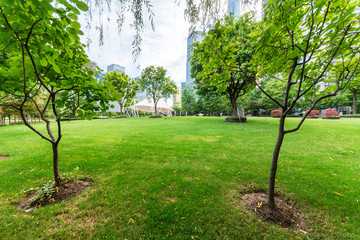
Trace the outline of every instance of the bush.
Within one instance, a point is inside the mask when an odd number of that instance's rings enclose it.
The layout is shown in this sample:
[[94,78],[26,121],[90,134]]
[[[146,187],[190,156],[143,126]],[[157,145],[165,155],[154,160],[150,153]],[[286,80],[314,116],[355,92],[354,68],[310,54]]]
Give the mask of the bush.
[[329,117],[335,116],[338,115],[338,111],[337,113],[333,108],[329,108],[327,109],[326,110],[326,111],[324,115],[324,116]]
[[99,119],[100,117],[96,115],[91,118],[93,119]]
[[280,118],[282,114],[282,111],[280,110],[272,110],[271,112],[271,116],[274,118]]
[[161,118],[163,116],[159,115],[150,115],[149,118]]
[[126,115],[120,115],[116,116],[111,117],[117,119],[124,118],[128,118],[128,116]]
[[[308,115],[308,116],[313,117],[317,115],[320,115],[320,112],[317,110],[311,110],[311,111]],[[307,110],[306,109],[305,114],[307,114],[309,110]]]

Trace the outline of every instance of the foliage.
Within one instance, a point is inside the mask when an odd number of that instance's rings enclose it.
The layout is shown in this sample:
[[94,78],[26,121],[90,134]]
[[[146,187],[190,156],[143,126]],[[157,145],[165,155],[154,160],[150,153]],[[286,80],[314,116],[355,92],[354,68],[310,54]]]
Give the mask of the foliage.
[[272,110],[270,114],[273,118],[280,118],[282,114],[282,111],[280,110]]
[[120,106],[120,116],[123,112],[123,109],[125,106],[130,104],[132,100],[135,96],[139,87],[138,83],[133,79],[132,79],[127,75],[124,73],[118,73],[114,71],[110,73],[105,74],[107,75],[103,78],[105,84],[111,84],[114,86],[117,93],[114,96],[119,104]]
[[[19,112],[25,125],[38,135],[52,144],[53,150],[53,156],[54,176],[56,184],[60,185],[60,177],[58,169],[58,145],[62,137],[61,128],[61,118],[65,113],[64,108],[72,109],[80,103],[75,102],[74,95],[78,99],[83,98],[85,102],[77,108],[78,117],[91,119],[96,111],[107,109],[106,103],[109,99],[108,91],[94,79],[95,72],[88,68],[84,67],[89,60],[78,36],[84,33],[80,30],[80,25],[76,20],[81,10],[86,11],[88,6],[80,1],[60,1],[56,4],[52,4],[51,1],[23,1],[19,0],[11,1],[5,0],[0,5],[0,21],[1,25],[0,46],[7,54],[6,60],[2,62],[4,66],[0,71],[0,91],[7,93],[7,98],[1,99],[0,104],[12,107]],[[26,119],[25,104],[31,104],[45,124],[46,131],[40,131]],[[51,121],[45,114],[51,109],[57,129],[53,132]],[[17,101],[21,104],[16,105]]]
[[[315,1],[311,0],[291,1],[285,1],[269,0],[265,6],[265,12],[262,30],[255,33],[252,40],[258,42],[255,60],[259,75],[263,80],[271,82],[277,75],[286,79],[286,86],[281,102],[275,99],[258,84],[260,90],[280,107],[282,111],[277,142],[274,150],[270,172],[268,202],[271,208],[275,207],[274,195],[275,191],[275,179],[280,151],[285,134],[297,131],[302,125],[308,114],[305,114],[296,127],[285,130],[285,120],[287,116],[294,108],[300,99],[311,97],[311,106],[307,109],[311,111],[321,100],[335,96],[348,85],[359,65],[360,59],[358,55],[359,50],[357,46],[360,42],[358,18],[354,11],[359,4],[359,0],[339,0],[327,1],[323,0]],[[321,84],[324,88],[320,89]]]
[[195,90],[193,86],[187,86],[182,92],[181,98],[182,108],[185,114],[187,112],[190,114],[194,114],[196,110],[196,97]]
[[148,117],[150,118],[162,118],[162,116],[157,114],[153,114]]
[[162,98],[168,98],[173,94],[177,92],[176,89],[176,85],[168,76],[166,78],[167,70],[160,66],[155,68],[154,66],[150,66],[142,70],[141,76],[139,80],[140,85],[142,90],[146,92],[147,96],[152,100],[155,106],[155,114],[157,114],[157,105],[158,101]]
[[333,116],[334,116],[338,115],[338,111],[337,113],[333,108],[328,108],[328,110],[327,108],[324,114],[324,115],[328,117]]
[[233,115],[237,117],[237,99],[254,88],[256,72],[253,69],[250,62],[254,53],[254,44],[250,42],[250,33],[257,27],[254,18],[250,14],[245,14],[240,19],[235,21],[233,17],[227,17],[218,21],[213,29],[209,31],[201,43],[194,43],[194,53],[191,62],[191,74],[195,79],[198,88],[204,87],[206,91],[215,91],[226,96],[230,101],[233,111]]
[[30,200],[31,202],[30,206],[32,206],[35,204],[40,203],[44,201],[51,201],[49,200],[53,199],[53,195],[55,191],[55,187],[54,183],[56,183],[52,180],[49,180],[49,181],[41,186],[34,197]]
[[309,116],[313,117],[317,115],[320,115],[320,112],[317,110],[311,110],[309,114],[308,111],[310,110],[306,110],[305,113],[306,114]]

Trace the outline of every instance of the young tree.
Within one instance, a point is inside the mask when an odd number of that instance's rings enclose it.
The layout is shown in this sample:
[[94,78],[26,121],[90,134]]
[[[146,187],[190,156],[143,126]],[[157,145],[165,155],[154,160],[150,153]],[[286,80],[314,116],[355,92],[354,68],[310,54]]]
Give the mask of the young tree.
[[131,101],[135,96],[139,87],[138,83],[134,80],[124,73],[118,73],[114,71],[110,73],[107,73],[105,77],[104,78],[104,82],[112,84],[114,86],[117,93],[114,97],[115,97],[120,106],[120,114],[122,114],[125,106],[131,103]]
[[[280,151],[285,135],[296,131],[301,127],[307,116],[321,100],[335,96],[349,83],[359,65],[359,16],[353,12],[359,4],[359,0],[334,0],[330,1],[320,0],[310,0],[288,1],[269,0],[265,7],[264,28],[254,36],[254,40],[258,42],[256,64],[259,68],[259,75],[266,81],[271,82],[274,76],[286,76],[286,88],[281,101],[274,98],[262,88],[260,84],[258,86],[271,100],[275,102],[282,111],[280,119],[278,137],[273,154],[269,180],[268,204],[271,208],[275,207],[274,193],[275,189],[275,179]],[[295,128],[285,130],[285,124],[286,118],[289,113],[296,105],[300,99],[305,98],[310,94],[314,94],[311,106]],[[325,86],[327,82],[333,82],[322,90],[320,88],[321,84]],[[339,71],[333,71],[336,66]],[[332,73],[330,78],[328,73]]]
[[[210,30],[200,44],[194,44],[194,53],[191,62],[191,67],[192,77],[194,77],[197,84],[209,88],[213,88],[219,93],[226,96],[230,101],[233,112],[233,116],[238,116],[237,103],[238,98],[252,90],[255,86],[256,73],[252,68],[250,62],[254,53],[254,44],[250,42],[250,33],[257,27],[254,20],[250,14],[245,14],[239,20],[235,21],[233,17],[227,17],[217,22],[214,29]],[[227,65],[230,61],[232,65]]]
[[182,104],[182,108],[186,115],[187,114],[191,114],[195,113],[196,105],[196,96],[194,87],[190,86],[187,86],[182,92],[181,100]]
[[[19,106],[9,103],[6,98],[1,102],[6,105],[11,106],[19,112],[25,125],[41,137],[51,143],[53,152],[53,167],[56,186],[61,184],[59,169],[59,159],[58,146],[62,136],[61,119],[62,115],[59,110],[73,105],[73,94],[84,97],[88,103],[83,105],[77,112],[83,119],[86,115],[89,119],[93,113],[101,108],[106,108],[108,94],[103,86],[94,79],[94,72],[83,66],[89,61],[83,48],[79,41],[80,25],[76,20],[80,10],[87,11],[87,5],[80,1],[58,1],[58,4],[53,4],[49,1],[39,1],[5,0],[0,3],[0,23],[1,27],[0,42],[1,49],[8,53],[7,67],[1,69],[0,90],[10,97],[20,102]],[[33,126],[26,118],[26,104],[33,104],[45,125],[46,133],[38,129],[38,126]],[[50,108],[55,119],[56,133],[51,127],[51,120],[45,115]],[[37,100],[40,96],[46,101],[41,106]],[[99,101],[100,106],[92,104]]]
[[153,66],[149,66],[142,71],[141,76],[139,80],[140,85],[142,90],[146,92],[149,98],[151,98],[154,104],[155,110],[155,114],[158,114],[157,109],[157,104],[160,98],[166,98],[177,92],[176,89],[176,84],[168,77],[166,77],[167,70],[160,66],[156,68]]

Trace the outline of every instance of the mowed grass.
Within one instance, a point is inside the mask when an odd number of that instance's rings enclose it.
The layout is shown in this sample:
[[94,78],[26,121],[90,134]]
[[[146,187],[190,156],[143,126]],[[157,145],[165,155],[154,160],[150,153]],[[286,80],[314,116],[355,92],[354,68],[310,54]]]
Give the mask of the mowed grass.
[[[298,132],[286,135],[279,162],[277,177],[277,192],[283,195],[301,209],[308,219],[305,233],[292,229],[283,229],[275,225],[262,222],[243,207],[240,201],[241,193],[246,190],[266,189],[273,148],[277,137],[278,119],[262,118],[249,118],[246,124],[224,122],[224,118],[184,117],[169,117],[160,119],[142,118],[63,122],[63,138],[60,145],[60,173],[69,173],[78,167],[82,176],[91,177],[94,181],[91,188],[67,202],[40,208],[26,213],[10,203],[21,200],[21,191],[39,186],[52,178],[51,146],[24,126],[0,127],[0,155],[7,155],[11,157],[0,161],[0,239],[221,239],[360,239],[360,119],[323,120],[310,118]],[[295,126],[299,120],[290,118],[287,122],[288,127]]]

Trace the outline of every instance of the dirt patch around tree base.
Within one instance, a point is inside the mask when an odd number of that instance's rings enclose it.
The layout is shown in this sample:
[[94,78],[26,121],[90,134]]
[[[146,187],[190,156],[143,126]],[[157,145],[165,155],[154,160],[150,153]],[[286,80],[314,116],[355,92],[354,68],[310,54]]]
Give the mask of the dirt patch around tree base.
[[263,193],[246,193],[241,197],[241,201],[244,206],[251,212],[257,215],[262,221],[274,223],[279,225],[284,228],[288,228],[293,227],[305,233],[305,221],[306,219],[300,210],[299,210],[289,202],[280,197],[275,197],[275,201],[276,205],[275,210],[270,208],[267,202],[267,194]]
[[3,160],[9,157],[9,155],[0,155],[0,160]]
[[60,187],[54,187],[53,193],[51,197],[40,200],[33,201],[33,199],[38,193],[34,193],[27,195],[23,201],[12,203],[18,206],[18,209],[27,211],[26,210],[36,207],[49,205],[53,204],[70,199],[72,197],[78,195],[91,186],[92,180],[88,178],[76,180],[69,180],[62,183]]

